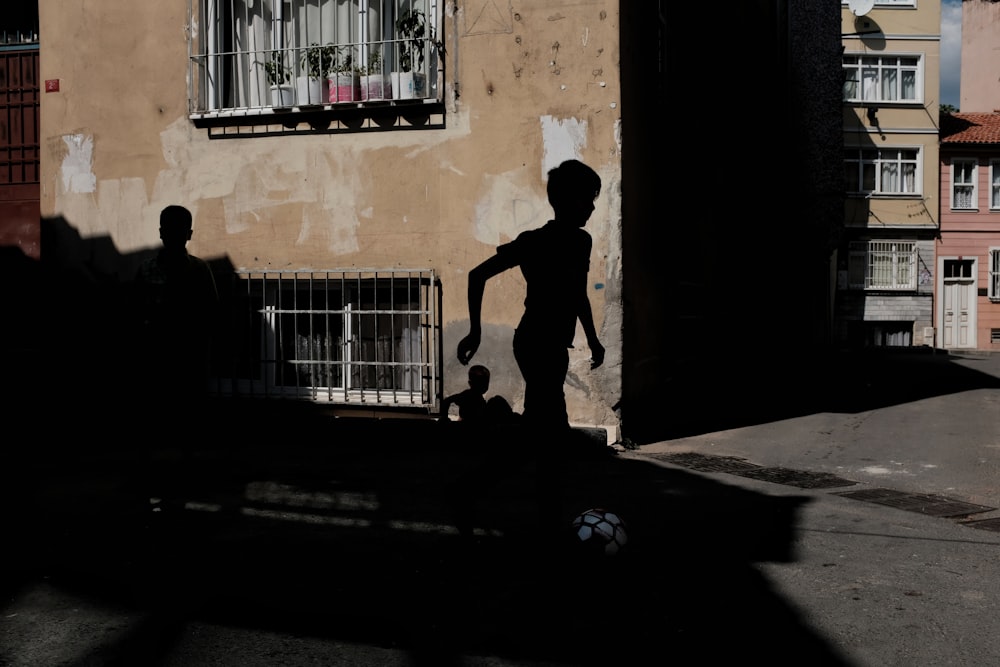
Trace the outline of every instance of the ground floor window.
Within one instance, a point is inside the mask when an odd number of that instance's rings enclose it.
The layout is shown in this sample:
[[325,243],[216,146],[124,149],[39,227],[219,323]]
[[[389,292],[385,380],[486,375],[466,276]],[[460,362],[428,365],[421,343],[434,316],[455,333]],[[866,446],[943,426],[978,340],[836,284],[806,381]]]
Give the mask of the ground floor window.
[[259,271],[237,272],[219,288],[224,306],[213,359],[215,388],[223,395],[278,396],[341,403],[430,407],[436,405],[441,374],[438,347],[440,329],[438,287],[432,270],[305,271],[301,272]]
[[848,275],[850,289],[881,290],[915,290],[917,286],[917,245],[915,241],[886,240],[871,240],[852,243],[850,247]]

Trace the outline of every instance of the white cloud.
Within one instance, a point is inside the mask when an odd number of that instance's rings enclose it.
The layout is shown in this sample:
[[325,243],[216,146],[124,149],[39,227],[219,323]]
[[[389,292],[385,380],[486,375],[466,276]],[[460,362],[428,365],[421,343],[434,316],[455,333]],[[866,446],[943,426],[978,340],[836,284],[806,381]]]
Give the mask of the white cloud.
[[959,109],[960,93],[961,34],[962,14],[962,0],[943,0],[941,14],[941,61],[940,102]]

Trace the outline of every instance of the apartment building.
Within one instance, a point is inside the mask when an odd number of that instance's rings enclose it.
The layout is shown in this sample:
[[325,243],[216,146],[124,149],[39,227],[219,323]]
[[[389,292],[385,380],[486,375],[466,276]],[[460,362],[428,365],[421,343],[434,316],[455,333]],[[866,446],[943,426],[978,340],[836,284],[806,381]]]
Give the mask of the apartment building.
[[936,246],[938,279],[935,317],[941,347],[951,350],[1000,350],[1000,112],[962,112],[942,116],[941,141],[941,195],[943,204],[940,237]]
[[937,245],[936,322],[939,344],[948,350],[1000,351],[1000,84],[996,75],[995,55],[1000,47],[1000,9],[996,3],[981,0],[962,2],[962,22],[960,112],[941,116],[941,230]]
[[835,319],[835,335],[840,344],[855,347],[935,345],[933,303],[935,238],[939,224],[938,139],[941,3],[912,0],[853,0],[842,3],[844,156],[847,195],[843,239],[838,250]]
[[[594,240],[587,290],[607,359],[593,371],[582,334],[571,354],[566,390],[571,423],[627,430],[639,441],[665,436],[672,425],[719,415],[720,390],[736,397],[726,414],[754,409],[746,395],[760,396],[758,373],[803,372],[804,357],[829,337],[831,244],[842,221],[840,77],[836,6],[754,0],[731,9],[711,30],[727,47],[703,56],[694,67],[688,43],[664,36],[704,19],[698,7],[663,3],[545,2],[522,7],[492,0],[277,1],[203,0],[151,4],[115,0],[86,7],[39,0],[41,265],[44,312],[32,349],[18,355],[18,373],[44,391],[51,363],[62,377],[81,378],[88,397],[125,394],[140,400],[146,383],[141,356],[126,354],[114,304],[142,260],[158,250],[158,212],[171,203],[187,207],[195,217],[189,251],[211,262],[225,310],[214,356],[214,386],[221,395],[290,398],[363,414],[434,414],[441,396],[465,388],[467,369],[456,360],[457,343],[467,332],[466,273],[512,237],[547,221],[546,170],[568,158],[578,158],[596,169],[604,182],[587,228]],[[510,347],[524,299],[524,279],[510,271],[488,285],[477,361],[492,369],[491,390],[522,409],[524,387]],[[723,87],[704,76],[731,67],[733,49],[754,54],[764,80],[742,77]],[[796,335],[775,335],[774,314],[747,293],[770,293],[782,283],[783,316]],[[781,169],[788,185],[782,207],[761,204]],[[695,123],[703,128],[697,149],[677,141],[677,130]],[[677,170],[683,160],[694,180],[664,178]],[[769,210],[768,236],[752,223]],[[771,105],[733,104],[767,94]],[[692,348],[715,350],[700,360]]]

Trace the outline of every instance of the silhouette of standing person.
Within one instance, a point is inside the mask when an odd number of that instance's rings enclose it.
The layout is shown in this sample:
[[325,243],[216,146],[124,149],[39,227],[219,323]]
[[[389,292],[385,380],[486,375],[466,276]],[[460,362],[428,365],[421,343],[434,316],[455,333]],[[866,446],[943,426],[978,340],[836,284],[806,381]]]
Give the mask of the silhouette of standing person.
[[495,254],[470,271],[468,279],[469,334],[458,344],[458,360],[466,366],[477,351],[481,341],[481,308],[486,283],[491,278],[509,269],[519,266],[526,282],[525,310],[513,336],[513,352],[525,383],[523,419],[531,426],[538,428],[569,428],[564,389],[569,360],[569,349],[573,347],[577,319],[581,323],[592,355],[591,369],[603,364],[605,350],[597,336],[587,290],[587,280],[592,242],[591,236],[583,228],[592,213],[601,185],[600,177],[591,168],[576,160],[568,160],[548,172],[547,196],[554,212],[554,218],[541,227],[521,233],[511,242],[498,247]]
[[[457,353],[460,363],[467,365],[478,349],[481,341],[481,311],[485,285],[490,278],[518,266],[527,282],[523,314],[513,336],[513,353],[525,383],[524,405],[521,423],[535,432],[533,449],[537,466],[536,489],[543,538],[557,538],[560,519],[557,449],[571,432],[567,412],[564,385],[578,320],[581,324],[591,351],[591,369],[603,364],[605,351],[597,335],[586,287],[593,239],[583,228],[592,213],[602,185],[598,174],[581,162],[569,159],[548,172],[547,195],[555,216],[542,227],[521,233],[511,242],[498,247],[496,253],[471,270],[468,277],[469,334],[459,342]],[[495,459],[459,482],[457,523],[461,534],[471,533],[472,506],[476,493],[507,473],[515,460]]]
[[161,210],[158,230],[163,245],[156,255],[143,261],[138,268],[134,282],[134,296],[140,349],[137,364],[143,374],[142,380],[146,388],[138,409],[146,414],[148,423],[158,423],[158,438],[146,442],[149,468],[145,471],[148,496],[155,512],[173,506],[177,499],[165,500],[183,486],[193,441],[190,435],[190,423],[199,423],[207,392],[213,331],[218,300],[215,280],[207,262],[188,253],[186,246],[192,235],[192,214],[184,206],[170,205]]
[[184,206],[171,205],[161,210],[159,232],[162,246],[156,255],[142,262],[135,276],[144,360],[152,371],[153,389],[167,402],[186,402],[199,399],[205,391],[209,370],[212,330],[218,298],[214,277],[207,262],[187,252],[186,246],[192,235],[192,214]]

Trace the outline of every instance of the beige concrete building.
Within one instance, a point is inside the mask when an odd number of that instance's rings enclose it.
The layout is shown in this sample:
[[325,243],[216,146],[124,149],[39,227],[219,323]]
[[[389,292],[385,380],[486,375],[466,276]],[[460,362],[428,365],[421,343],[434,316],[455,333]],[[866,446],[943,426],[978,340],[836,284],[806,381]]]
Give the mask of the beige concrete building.
[[[12,356],[24,386],[9,385],[19,400],[50,390],[52,377],[71,378],[92,401],[127,398],[143,403],[153,382],[120,307],[140,261],[156,252],[158,215],[166,205],[181,204],[195,215],[189,250],[211,262],[224,308],[215,329],[212,389],[223,395],[290,397],[364,415],[434,414],[442,395],[466,388],[466,369],[456,358],[456,344],[468,332],[467,273],[500,245],[547,221],[546,171],[567,158],[578,158],[598,171],[603,185],[587,228],[594,239],[586,288],[607,358],[596,370],[579,330],[565,381],[571,421],[644,442],[796,408],[808,395],[801,382],[821,378],[832,318],[832,260],[843,221],[842,42],[836,5],[755,0],[737,4],[708,23],[697,5],[553,0],[525,5],[499,0],[289,1],[199,0],[155,4],[111,0],[97,4],[39,0],[40,261],[23,252],[4,268],[30,289],[8,289],[31,309]],[[487,284],[482,343],[474,360],[492,370],[490,391],[523,408],[523,384],[510,347],[525,296],[522,275],[511,270]],[[678,32],[694,26],[715,45],[696,54]],[[752,56],[756,77],[745,76],[743,63]],[[326,76],[308,81],[313,66]]]
[[[94,5],[41,1],[39,7],[42,41],[41,77],[51,83],[42,103],[42,217],[60,217],[84,239],[106,236],[121,257],[109,268],[126,281],[139,258],[158,246],[158,214],[168,204],[182,204],[194,214],[194,233],[187,249],[215,264],[225,304],[254,319],[251,331],[223,331],[217,372],[223,392],[304,396],[348,407],[434,410],[441,393],[466,388],[466,369],[456,362],[456,343],[467,332],[466,273],[501,245],[552,217],[545,190],[547,171],[569,157],[581,160],[598,171],[604,184],[587,228],[594,239],[587,290],[608,356],[605,366],[591,372],[584,336],[578,334],[566,389],[572,423],[615,427],[620,388],[621,272],[619,31],[616,1],[517,6],[488,0],[452,4],[433,0],[355,0],[347,3],[206,0],[149,4],[119,1]],[[511,336],[522,309],[524,278],[514,270],[489,283],[484,304],[484,341],[474,360],[494,372],[490,394],[503,394],[518,410],[524,389],[511,352]],[[338,87],[334,72],[338,67],[357,76],[359,68],[396,86],[361,96],[360,80]],[[322,97],[310,97],[295,81],[306,73],[311,54],[321,59]],[[272,101],[267,64],[278,62],[295,97]],[[405,58],[423,83],[415,91],[401,90],[397,72]],[[399,32],[407,16],[423,19],[414,33]]]
[[914,346],[935,344],[933,313],[934,240],[939,222],[938,132],[940,64],[940,3],[905,0],[853,0],[842,4],[843,63],[845,78],[843,109],[846,183],[845,232],[837,263],[836,338],[853,346]]

